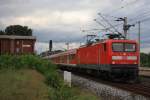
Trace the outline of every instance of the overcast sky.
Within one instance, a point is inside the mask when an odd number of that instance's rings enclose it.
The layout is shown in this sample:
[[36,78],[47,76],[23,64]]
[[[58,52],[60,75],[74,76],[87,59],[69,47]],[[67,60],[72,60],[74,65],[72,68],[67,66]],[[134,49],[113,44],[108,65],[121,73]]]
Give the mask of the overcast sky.
[[[122,17],[127,16],[129,20],[129,23],[132,24],[140,20],[146,19],[150,17],[150,1],[148,0],[0,0],[0,28],[3,29],[7,26],[9,25],[18,24],[28,26],[33,29],[33,34],[37,37],[36,50],[39,52],[43,51],[47,49],[48,49],[48,41],[51,39],[55,41],[57,46],[54,46],[55,49],[59,49],[66,48],[65,46],[65,42],[71,42],[71,48],[78,46],[81,40],[82,41],[83,40],[85,35],[91,33],[87,32],[83,32],[80,30],[89,30],[95,28],[102,29],[104,28],[92,20],[96,19],[102,23],[107,27],[111,27],[99,16],[98,17],[98,13],[100,13],[114,25],[121,23],[113,21],[118,17]],[[149,52],[150,50],[150,32],[149,34],[150,28],[149,29],[150,24],[150,20],[146,20],[148,21],[142,22],[141,27],[142,32],[141,35],[142,43],[141,47],[143,52]],[[137,39],[138,28],[137,25],[136,26],[131,28],[129,36],[132,39]],[[118,31],[122,32],[122,25],[121,25],[117,27]],[[103,34],[103,32],[94,32],[98,34]],[[59,43],[59,42],[63,42],[64,43]]]

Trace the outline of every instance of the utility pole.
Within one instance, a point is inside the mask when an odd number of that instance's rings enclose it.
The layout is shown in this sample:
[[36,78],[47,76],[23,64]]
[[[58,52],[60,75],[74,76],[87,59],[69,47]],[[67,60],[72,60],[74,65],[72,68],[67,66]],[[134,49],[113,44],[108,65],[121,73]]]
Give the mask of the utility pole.
[[127,17],[124,17],[124,21],[123,19],[124,22],[123,27],[125,38],[127,38],[127,34],[128,28],[127,29],[128,24],[127,21]]
[[69,43],[67,41],[66,46],[67,44],[67,50],[69,50]]
[[[69,55],[67,55],[67,64],[69,64]],[[69,50],[69,42],[66,43],[67,47],[67,50]]]
[[140,66],[140,50],[141,38],[140,39],[141,31],[141,23],[142,22],[138,21],[138,37],[139,49],[138,47],[139,51],[139,68]]
[[53,44],[51,39],[49,42],[49,52],[53,51],[52,50],[52,46],[53,48],[52,44]]
[[123,21],[124,22],[123,27],[125,39],[127,39],[128,31],[129,30],[131,26],[135,26],[136,25],[132,25],[128,24],[128,20],[127,22],[128,18],[126,17],[122,18],[118,18],[117,20],[114,21]]

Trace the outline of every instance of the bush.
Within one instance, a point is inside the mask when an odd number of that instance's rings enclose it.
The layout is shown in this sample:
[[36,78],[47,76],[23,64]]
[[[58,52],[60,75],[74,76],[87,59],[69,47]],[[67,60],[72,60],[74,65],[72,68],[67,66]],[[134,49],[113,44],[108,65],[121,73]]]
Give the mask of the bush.
[[63,86],[59,88],[54,90],[54,89],[51,88],[51,92],[52,91],[50,94],[50,100],[77,100],[77,98],[74,93],[72,89],[69,87],[65,85],[63,85]]
[[50,61],[43,59],[40,57],[33,55],[23,55],[17,56],[7,55],[4,55],[0,56],[0,69],[11,69],[16,70],[21,69],[25,68],[24,69],[28,68],[30,69],[34,69],[41,73],[45,76],[46,80],[46,83],[50,86],[53,91],[50,91],[50,99],[53,100],[74,100],[75,96],[74,96],[72,91],[68,86],[64,85],[64,82],[63,81],[59,76],[56,69],[57,69],[56,65],[52,64]]
[[[47,60],[45,60],[37,56],[31,55],[23,55],[17,56],[7,55],[4,55],[0,56],[0,69],[8,68],[11,69],[17,69],[15,70],[25,68],[35,69],[39,72],[43,74],[46,78],[48,82],[46,82],[50,84],[49,85],[53,82],[50,82],[52,81],[56,83],[56,84],[60,84],[55,82],[55,81],[56,81],[60,80],[57,71],[56,73],[56,69],[57,67],[49,61]],[[55,83],[51,84],[53,85]],[[57,87],[56,85],[55,87]]]
[[141,53],[140,57],[142,58],[140,58],[141,62],[141,67],[150,67],[150,53],[146,54],[147,53]]

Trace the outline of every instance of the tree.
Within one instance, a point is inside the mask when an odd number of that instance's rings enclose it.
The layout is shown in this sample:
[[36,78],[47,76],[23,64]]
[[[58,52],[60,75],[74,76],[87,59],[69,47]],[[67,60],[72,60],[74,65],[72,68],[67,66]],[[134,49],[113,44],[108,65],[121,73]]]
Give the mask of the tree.
[[140,57],[142,58],[140,58],[141,62],[141,66],[144,67],[150,67],[150,53],[146,54],[148,53],[141,53]]
[[7,27],[6,26],[5,33],[8,35],[13,35],[26,36],[32,36],[32,29],[28,28],[27,26],[15,25],[11,25]]
[[5,35],[5,32],[1,30],[0,31],[0,35]]

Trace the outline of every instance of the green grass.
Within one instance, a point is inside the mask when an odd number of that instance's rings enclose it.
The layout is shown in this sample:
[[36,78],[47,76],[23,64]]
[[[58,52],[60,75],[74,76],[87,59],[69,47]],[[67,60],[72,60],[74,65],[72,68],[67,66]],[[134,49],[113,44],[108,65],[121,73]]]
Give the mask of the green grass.
[[87,92],[88,91],[81,91],[81,89],[77,88],[71,88],[65,85],[62,78],[61,78],[57,72],[57,66],[51,63],[50,61],[46,60],[43,59],[37,56],[31,55],[11,56],[13,55],[4,55],[0,56],[0,100],[98,100],[96,96]]
[[[98,100],[98,99],[95,95],[91,93],[87,90],[79,88],[74,86],[71,88],[70,89],[65,87],[66,89],[63,88],[61,91],[58,91],[55,89],[46,85],[45,82],[46,79],[45,79],[43,75],[39,73],[35,70],[28,69],[12,70],[8,70],[4,69],[6,70],[0,70],[0,100],[64,100],[68,99],[69,100]],[[74,95],[71,94],[74,93]],[[65,98],[67,98],[66,99],[62,99]],[[65,95],[67,96],[64,96]]]
[[49,93],[49,88],[44,82],[44,77],[39,73],[34,70],[27,70],[23,69],[25,70],[16,70],[18,71],[12,70],[1,70],[0,73],[0,100],[50,100],[48,99]]

